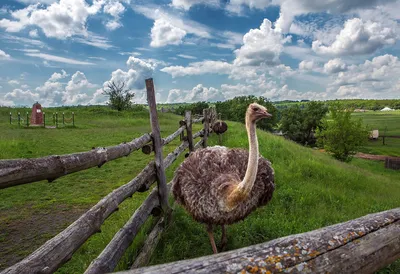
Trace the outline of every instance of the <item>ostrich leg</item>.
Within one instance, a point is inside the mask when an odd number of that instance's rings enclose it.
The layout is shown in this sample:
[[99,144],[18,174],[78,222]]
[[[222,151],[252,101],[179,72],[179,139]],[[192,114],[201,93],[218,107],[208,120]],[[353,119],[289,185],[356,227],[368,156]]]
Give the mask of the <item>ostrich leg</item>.
[[220,248],[222,252],[225,248],[227,243],[226,231],[226,229],[225,225],[221,225],[222,233],[221,239],[221,243]]
[[212,225],[207,225],[207,230],[210,241],[214,254],[217,254],[218,253],[217,250],[213,234],[213,229]]

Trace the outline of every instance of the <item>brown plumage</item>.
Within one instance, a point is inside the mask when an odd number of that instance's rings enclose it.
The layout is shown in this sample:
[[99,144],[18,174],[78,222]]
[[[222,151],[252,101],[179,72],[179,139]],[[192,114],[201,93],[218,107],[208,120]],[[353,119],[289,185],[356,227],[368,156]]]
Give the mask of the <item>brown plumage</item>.
[[226,123],[226,122],[219,120],[215,122],[212,127],[213,132],[214,132],[219,135],[220,134],[222,134],[227,131],[228,127]]
[[259,156],[255,122],[261,119],[271,116],[264,107],[257,104],[251,104],[246,113],[246,126],[248,133],[250,151],[242,149],[230,149],[220,146],[210,147],[198,150],[190,154],[175,172],[172,188],[172,192],[177,202],[183,206],[196,221],[206,224],[213,250],[216,254],[216,249],[212,231],[212,225],[222,225],[223,231],[222,245],[226,244],[225,226],[242,220],[258,207],[265,205],[271,200],[274,189],[274,171],[269,161]]

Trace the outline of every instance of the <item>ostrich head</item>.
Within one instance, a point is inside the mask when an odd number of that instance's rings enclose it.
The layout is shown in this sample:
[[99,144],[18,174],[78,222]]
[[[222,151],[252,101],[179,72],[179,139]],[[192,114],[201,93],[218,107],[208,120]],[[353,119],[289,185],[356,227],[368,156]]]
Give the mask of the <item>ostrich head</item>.
[[253,104],[250,104],[247,110],[246,115],[249,119],[252,122],[256,122],[260,120],[260,119],[272,117],[272,115],[271,114],[267,112],[267,108],[256,103],[251,103]]

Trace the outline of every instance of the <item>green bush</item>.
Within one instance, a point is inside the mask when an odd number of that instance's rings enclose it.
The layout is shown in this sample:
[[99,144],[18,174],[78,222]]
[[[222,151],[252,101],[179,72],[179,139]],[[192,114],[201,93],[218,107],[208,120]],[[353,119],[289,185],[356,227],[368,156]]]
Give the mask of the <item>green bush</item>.
[[327,106],[323,103],[313,101],[306,104],[306,106],[302,108],[298,105],[294,105],[282,111],[282,117],[280,123],[280,128],[285,136],[294,141],[306,145],[315,144],[316,140],[315,134],[315,130],[321,128],[322,124],[322,119],[325,117],[328,110]]
[[335,105],[331,105],[330,110],[331,119],[325,119],[323,122],[323,129],[317,131],[318,143],[326,149],[326,151],[331,152],[336,159],[347,162],[351,160],[353,155],[358,151],[356,150],[367,141],[368,136],[368,132],[361,119],[352,118],[351,114],[353,110],[345,109],[340,103]]
[[272,113],[272,117],[268,119],[264,119],[258,122],[258,127],[262,129],[272,131],[273,128],[278,120],[278,112],[275,106],[269,101],[265,97],[245,96],[241,96],[222,102],[218,102],[215,104],[217,113],[221,113],[222,119],[226,119],[231,121],[235,121],[245,123],[245,113],[247,109],[248,105],[255,102],[266,107],[271,115]]

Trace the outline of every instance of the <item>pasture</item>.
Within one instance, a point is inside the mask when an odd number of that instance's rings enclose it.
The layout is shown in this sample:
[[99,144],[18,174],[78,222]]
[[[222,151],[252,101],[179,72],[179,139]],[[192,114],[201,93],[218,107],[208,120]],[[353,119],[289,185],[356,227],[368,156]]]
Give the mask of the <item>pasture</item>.
[[[372,111],[361,113],[353,113],[354,117],[362,118],[364,122],[367,126],[368,130],[378,129],[380,136],[386,135],[387,136],[395,135],[400,136],[400,110],[395,111],[384,112],[378,111]],[[395,156],[400,156],[400,139],[390,138],[385,138],[385,145],[382,144],[382,139],[381,136],[378,140],[372,141],[368,141],[367,145],[362,148],[362,152],[366,153],[375,154]]]
[[[276,190],[270,204],[257,210],[244,221],[228,227],[228,249],[238,248],[291,234],[303,232],[359,217],[366,214],[398,207],[400,200],[400,176],[399,172],[383,169],[376,163],[357,159],[351,164],[341,163],[322,153],[259,130],[260,153],[271,161],[275,170]],[[94,168],[60,178],[51,183],[44,181],[0,190],[0,270],[20,260],[71,223],[82,213],[111,191],[134,177],[154,156],[135,152],[129,156],[106,164],[100,168]],[[150,131],[148,113],[141,111],[116,112],[104,107],[56,109],[55,111],[76,112],[76,128],[44,129],[40,128],[24,129],[7,123],[10,109],[0,107],[0,159],[39,157],[52,154],[62,154],[88,150],[93,147],[113,145],[130,140]],[[196,257],[212,253],[204,226],[193,221],[180,206],[175,206],[172,221],[164,234],[151,261],[155,264]],[[113,214],[102,227],[102,232],[92,236],[57,273],[82,273],[146,197],[149,192],[136,195],[121,204],[119,211]],[[229,130],[222,138],[225,146],[247,148],[248,144],[245,128],[241,123],[228,122]],[[118,266],[118,270],[127,269],[147,234],[146,225]],[[176,130],[181,117],[167,113],[160,113],[161,132],[164,137]],[[384,273],[399,273],[400,263],[395,263],[381,271]],[[168,180],[172,179],[173,171],[183,159],[182,157],[167,170]],[[165,147],[164,155],[178,144],[177,140]],[[209,138],[209,145],[217,145],[217,136]],[[218,231],[216,235],[217,244],[221,235]]]

